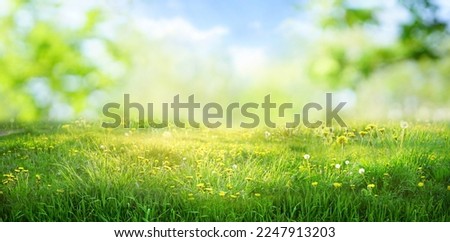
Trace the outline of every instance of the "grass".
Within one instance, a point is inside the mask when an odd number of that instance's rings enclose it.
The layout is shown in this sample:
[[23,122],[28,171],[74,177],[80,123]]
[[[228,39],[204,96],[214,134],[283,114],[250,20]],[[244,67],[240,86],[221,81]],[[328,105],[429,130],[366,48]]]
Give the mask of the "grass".
[[[347,129],[282,129],[220,130],[198,129],[121,129],[111,130],[95,128],[99,125],[76,122],[63,125],[53,124],[25,125],[14,129],[24,129],[23,133],[13,133],[0,137],[0,173],[3,177],[0,186],[0,221],[446,221],[450,221],[450,129],[448,124],[412,124],[402,128],[398,125],[356,125]],[[5,124],[3,130],[13,129]]]

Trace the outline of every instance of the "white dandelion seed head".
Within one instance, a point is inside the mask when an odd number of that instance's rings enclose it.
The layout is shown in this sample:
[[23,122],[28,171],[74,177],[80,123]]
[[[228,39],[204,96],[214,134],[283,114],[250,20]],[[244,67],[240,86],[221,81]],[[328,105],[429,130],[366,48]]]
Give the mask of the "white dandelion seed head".
[[309,154],[305,154],[304,157],[304,159],[309,160],[310,159],[310,155]]
[[364,174],[365,173],[365,169],[364,168],[360,168],[358,171],[359,174]]
[[407,129],[409,126],[409,124],[405,121],[401,121],[400,123],[400,127],[403,129]]
[[348,161],[347,159],[345,162],[346,165],[349,165],[350,163],[349,159]]
[[335,168],[338,169],[340,169],[341,165],[339,164],[335,164]]
[[100,149],[103,150],[107,149],[106,148],[104,145],[100,145]]
[[237,169],[239,167],[235,164],[233,164],[232,167],[233,169]]
[[265,131],[264,135],[266,139],[270,137],[271,135],[271,133],[267,131]]

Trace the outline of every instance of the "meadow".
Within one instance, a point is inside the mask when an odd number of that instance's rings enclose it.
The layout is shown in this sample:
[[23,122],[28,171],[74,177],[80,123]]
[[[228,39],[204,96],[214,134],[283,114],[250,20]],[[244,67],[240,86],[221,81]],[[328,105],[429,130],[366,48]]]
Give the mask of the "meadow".
[[450,222],[450,123],[357,123],[346,128],[250,129],[182,129],[178,128],[156,129],[103,129],[96,123],[77,121],[65,124],[3,124],[0,130],[18,130],[17,134],[4,132],[0,137],[0,221],[445,221]]

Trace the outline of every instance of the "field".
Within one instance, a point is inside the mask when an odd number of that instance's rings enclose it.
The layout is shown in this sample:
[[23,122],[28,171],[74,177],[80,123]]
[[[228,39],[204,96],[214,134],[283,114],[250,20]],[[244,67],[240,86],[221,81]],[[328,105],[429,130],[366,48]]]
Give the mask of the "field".
[[69,124],[2,125],[0,139],[0,172],[3,180],[0,186],[0,221],[446,221],[450,221],[450,125],[445,123],[424,123],[356,124],[348,128],[286,129],[215,130],[211,129],[101,129],[98,124],[78,121]]

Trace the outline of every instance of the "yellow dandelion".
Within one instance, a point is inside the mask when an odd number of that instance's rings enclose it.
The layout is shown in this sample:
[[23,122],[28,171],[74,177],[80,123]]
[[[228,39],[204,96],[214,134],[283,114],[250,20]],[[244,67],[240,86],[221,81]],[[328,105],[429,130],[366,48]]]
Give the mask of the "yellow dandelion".
[[447,188],[448,191],[450,191],[450,185],[448,185]]
[[204,183],[200,183],[195,186],[200,189],[204,189],[205,188],[205,184]]
[[338,188],[342,187],[342,183],[335,182],[334,184],[333,182],[333,186],[334,188]]
[[371,130],[376,128],[377,126],[374,124],[368,124],[365,129],[367,130]]
[[422,182],[420,182],[416,185],[421,188],[422,187],[424,187],[424,183]]
[[226,192],[222,191],[220,191],[219,194],[219,196],[224,197],[226,194]]
[[230,198],[235,199],[238,197],[235,195],[230,195]]
[[363,137],[369,133],[365,131],[360,131],[359,134]]
[[186,179],[193,179],[193,176],[185,176]]
[[367,187],[368,189],[372,189],[375,188],[376,185],[374,184],[368,184]]
[[187,194],[188,197],[193,197],[194,194],[192,193]]
[[313,182],[310,184],[314,187],[316,187],[318,184],[318,182]]
[[254,179],[250,177],[246,177],[245,180],[248,181],[252,181]]
[[255,193],[254,196],[256,197],[260,197],[262,195],[259,193]]
[[345,136],[339,136],[338,138],[337,136],[336,142],[341,145],[347,144],[348,142],[348,138]]

